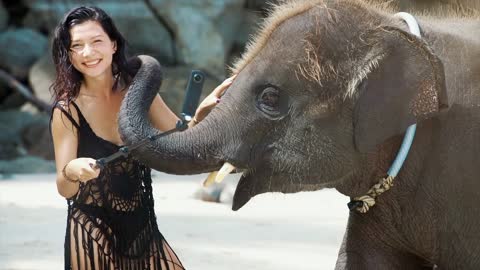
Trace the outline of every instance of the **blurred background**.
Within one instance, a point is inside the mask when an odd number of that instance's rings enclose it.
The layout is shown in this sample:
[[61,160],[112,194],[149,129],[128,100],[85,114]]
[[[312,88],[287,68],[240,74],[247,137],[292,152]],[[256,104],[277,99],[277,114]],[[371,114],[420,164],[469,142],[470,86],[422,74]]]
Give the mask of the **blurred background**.
[[[209,75],[204,88],[204,95],[208,93],[228,75],[228,68],[236,57],[240,56],[249,38],[263,18],[267,15],[268,3],[279,1],[251,0],[102,0],[97,1],[51,0],[30,0],[12,1],[2,0],[0,6],[0,175],[7,175],[17,173],[43,173],[54,172],[53,149],[48,129],[49,115],[48,107],[51,102],[51,95],[49,89],[55,75],[54,67],[51,59],[51,39],[54,28],[65,12],[78,5],[97,5],[110,14],[130,45],[130,54],[149,54],[158,59],[164,67],[165,80],[160,91],[165,101],[177,114],[181,110],[187,78],[191,69],[201,69]],[[468,14],[477,12],[480,8],[480,0],[373,0],[378,3],[392,6],[399,11],[428,12],[433,9],[448,10]]]

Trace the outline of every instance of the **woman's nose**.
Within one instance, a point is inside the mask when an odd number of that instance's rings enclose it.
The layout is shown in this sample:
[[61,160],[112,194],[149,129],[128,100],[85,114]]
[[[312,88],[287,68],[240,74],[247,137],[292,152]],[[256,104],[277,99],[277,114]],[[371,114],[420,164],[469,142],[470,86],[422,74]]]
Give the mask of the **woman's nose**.
[[83,57],[89,56],[92,52],[93,51],[90,45],[89,44],[85,44],[85,45],[82,51],[82,56],[85,56]]

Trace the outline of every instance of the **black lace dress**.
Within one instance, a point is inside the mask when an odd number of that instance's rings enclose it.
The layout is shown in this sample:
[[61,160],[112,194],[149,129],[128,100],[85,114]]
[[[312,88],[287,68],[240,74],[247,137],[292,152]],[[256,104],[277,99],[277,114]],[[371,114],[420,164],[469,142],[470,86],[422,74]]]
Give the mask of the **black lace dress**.
[[[160,232],[157,225],[153,201],[150,169],[131,157],[118,159],[102,169],[98,178],[80,184],[79,192],[68,200],[68,212],[65,242],[65,269],[84,270],[124,269],[139,270],[150,269],[154,270],[165,269],[171,270],[184,269],[177,257]],[[92,130],[76,104],[72,102],[78,113],[79,123],[74,120],[70,113],[57,104],[54,106],[62,111],[78,130],[78,146],[77,157],[88,157],[96,159],[107,156],[117,151],[120,146],[99,137]]]

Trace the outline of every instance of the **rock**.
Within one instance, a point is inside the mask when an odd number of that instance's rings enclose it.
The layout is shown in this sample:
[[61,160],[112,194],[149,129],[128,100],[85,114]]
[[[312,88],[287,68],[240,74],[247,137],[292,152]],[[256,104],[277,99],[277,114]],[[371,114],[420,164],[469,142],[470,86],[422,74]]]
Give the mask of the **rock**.
[[267,10],[270,4],[278,4],[279,0],[272,0],[268,1],[264,0],[245,0],[245,5],[248,9],[256,11],[260,11],[263,13]]
[[259,14],[258,12],[249,11],[245,11],[243,16],[242,17],[242,22],[235,34],[234,41],[237,44],[244,46],[256,32],[256,31],[259,27],[259,24],[262,18]]
[[35,173],[52,173],[56,172],[55,162],[42,159],[42,158],[31,156],[20,157],[12,160],[0,160],[0,174],[5,175],[12,174]]
[[35,30],[24,28],[11,28],[6,31],[1,33],[0,34],[0,59],[3,59],[0,63],[0,67],[4,69],[16,78],[23,79],[27,78],[28,72],[32,64],[46,52],[48,45],[47,38]]
[[36,114],[40,112],[40,110],[35,106],[31,103],[30,102],[26,102],[20,107],[20,111],[27,112],[32,114]]
[[[143,1],[122,1],[121,5],[117,1],[111,0],[105,0],[101,1],[96,1],[95,5],[104,10],[111,16],[118,29],[126,39],[133,53],[138,54],[148,54],[154,56],[159,59],[164,63],[173,63],[173,42],[168,32],[162,24],[157,19],[148,5]],[[33,28],[45,30],[52,33],[58,23],[69,10],[80,5],[77,1],[69,0],[58,2],[47,0],[40,0],[36,1],[27,1],[26,4],[30,10],[23,23]]]
[[242,17],[243,21],[241,25],[236,32],[235,38],[233,42],[234,42],[232,47],[228,53],[226,62],[228,66],[232,66],[235,61],[240,58],[245,49],[245,44],[252,38],[255,33],[255,30],[258,29],[260,20],[262,18],[258,12],[250,11],[245,11]]
[[3,5],[2,1],[1,3],[0,1],[0,31],[2,31],[6,29],[7,27],[9,17],[8,12]]
[[[27,154],[29,149],[26,149],[22,134],[23,134],[25,129],[32,125],[42,125],[48,127],[48,116],[39,114],[37,115],[16,110],[9,110],[5,111],[0,111],[0,131],[0,146],[0,159],[13,159]],[[43,135],[37,134],[37,139],[41,139]],[[35,136],[33,136],[32,141],[35,141]],[[38,143],[43,144],[40,140],[38,140]],[[48,145],[44,145],[48,150]]]
[[0,103],[1,105],[3,101],[12,91],[8,86],[8,85],[3,82],[0,81]]
[[0,147],[0,160],[11,160],[19,157],[23,155],[26,151],[21,147],[19,143],[15,142],[1,142]]
[[225,66],[226,54],[230,49],[234,41],[237,28],[241,25],[243,12],[243,0],[226,0],[222,1],[212,0],[199,1],[175,0],[152,0],[152,5],[156,10],[167,22],[174,31],[176,44],[180,60],[182,63],[206,70],[219,78],[225,76],[226,71]]
[[28,78],[30,86],[31,86],[36,97],[50,104],[53,102],[52,94],[51,94],[49,89],[52,83],[54,82],[56,74],[55,67],[52,59],[49,53],[45,54],[38,60],[35,63],[30,69]]
[[2,101],[2,103],[0,105],[0,110],[6,110],[15,109],[22,106],[24,103],[25,105],[26,100],[23,96],[23,95],[18,92],[12,90]]
[[27,151],[29,155],[40,157],[47,160],[54,160],[55,158],[52,138],[50,134],[49,125],[42,122],[36,122],[27,126],[23,129],[21,134],[24,147]]
[[174,47],[173,41],[166,29],[155,17],[149,7],[145,5],[144,1],[132,1],[127,4],[118,5],[117,1],[104,1],[96,4],[111,15],[116,25],[128,42],[132,48],[134,53],[148,54],[158,58],[164,63],[173,63],[174,59],[173,53]]

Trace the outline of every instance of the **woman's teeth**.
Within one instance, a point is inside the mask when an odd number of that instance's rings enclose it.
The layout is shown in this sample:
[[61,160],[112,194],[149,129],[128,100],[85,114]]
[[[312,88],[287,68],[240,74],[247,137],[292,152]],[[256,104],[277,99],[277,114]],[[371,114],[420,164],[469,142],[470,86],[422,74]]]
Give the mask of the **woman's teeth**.
[[97,59],[97,60],[86,62],[84,62],[84,65],[88,67],[93,67],[97,65],[101,60],[102,59]]

